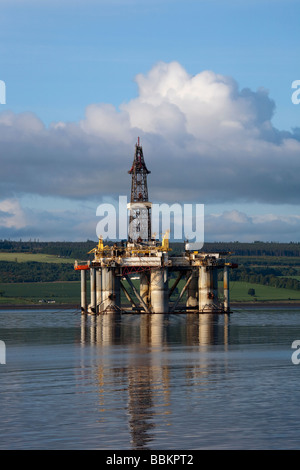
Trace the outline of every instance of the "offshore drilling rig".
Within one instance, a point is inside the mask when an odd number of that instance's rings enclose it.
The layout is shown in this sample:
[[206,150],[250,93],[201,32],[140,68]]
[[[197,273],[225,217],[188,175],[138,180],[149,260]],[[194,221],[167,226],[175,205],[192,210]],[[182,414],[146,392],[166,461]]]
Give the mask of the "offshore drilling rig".
[[[152,204],[148,199],[147,176],[150,172],[145,163],[142,147],[138,137],[132,166],[128,173],[131,175],[131,199],[128,205],[129,215],[128,241],[104,246],[103,240],[100,236],[98,244],[90,253],[94,252],[94,259],[83,264],[75,263],[75,270],[81,271],[81,314],[108,314],[113,312],[158,313],[230,313],[229,284],[229,269],[238,266],[225,260],[228,253],[212,253],[192,251],[187,243],[184,252],[181,256],[172,256],[167,231],[161,242],[155,239],[151,232],[151,212]],[[223,270],[223,300],[219,300],[218,287],[218,273]],[[90,287],[89,304],[87,293],[87,275],[88,271],[90,275]],[[127,300],[129,308],[122,305],[121,300],[121,291]],[[132,275],[139,278],[139,283],[133,282]],[[171,301],[171,295],[178,294],[176,298]]]

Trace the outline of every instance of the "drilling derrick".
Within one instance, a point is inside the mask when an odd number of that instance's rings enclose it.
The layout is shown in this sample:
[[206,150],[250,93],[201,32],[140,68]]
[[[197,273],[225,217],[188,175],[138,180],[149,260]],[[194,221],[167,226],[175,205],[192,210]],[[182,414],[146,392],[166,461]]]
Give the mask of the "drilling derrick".
[[[81,271],[81,309],[82,313],[115,315],[121,313],[165,314],[170,313],[230,313],[229,268],[237,268],[236,264],[228,262],[225,257],[231,253],[214,253],[190,250],[189,244],[185,245],[184,252],[179,255],[170,255],[169,238],[170,230],[167,230],[161,242],[151,233],[151,222],[152,204],[148,199],[147,175],[150,173],[145,164],[142,147],[138,138],[135,148],[133,163],[128,173],[132,176],[130,202],[127,206],[129,213],[128,243],[123,241],[105,246],[101,235],[97,246],[88,253],[94,253],[94,259],[83,263],[75,262],[74,268]],[[219,296],[218,273],[223,270],[223,298]],[[88,272],[90,277],[90,304],[87,298],[87,276]],[[121,302],[128,302],[126,307]]]
[[127,172],[132,176],[131,191],[131,200],[128,205],[129,213],[129,228],[128,241],[149,241],[151,238],[151,202],[148,201],[147,175],[151,173],[147,168],[144,159],[142,147],[138,137],[138,141],[135,147],[135,151],[133,163],[131,169]]

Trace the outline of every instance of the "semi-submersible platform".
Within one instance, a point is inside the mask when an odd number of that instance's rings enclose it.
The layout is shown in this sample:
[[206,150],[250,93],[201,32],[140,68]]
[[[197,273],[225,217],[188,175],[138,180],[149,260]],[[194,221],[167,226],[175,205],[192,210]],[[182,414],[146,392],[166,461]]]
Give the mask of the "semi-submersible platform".
[[[81,272],[81,314],[109,314],[114,312],[125,313],[193,313],[214,313],[231,314],[229,292],[229,269],[238,267],[235,263],[226,262],[230,253],[212,253],[189,250],[189,244],[185,245],[184,252],[179,256],[172,256],[169,241],[167,232],[161,242],[151,235],[151,203],[148,198],[147,176],[150,172],[145,163],[142,147],[138,137],[132,166],[128,173],[132,176],[131,191],[131,200],[128,205],[129,213],[129,221],[128,240],[104,246],[102,237],[99,238],[98,245],[93,249],[94,259],[83,263],[75,262],[74,268]],[[223,294],[219,299],[218,276],[219,270],[223,270]],[[90,278],[90,296],[87,295],[87,272]],[[126,299],[126,304],[122,305],[121,298]]]

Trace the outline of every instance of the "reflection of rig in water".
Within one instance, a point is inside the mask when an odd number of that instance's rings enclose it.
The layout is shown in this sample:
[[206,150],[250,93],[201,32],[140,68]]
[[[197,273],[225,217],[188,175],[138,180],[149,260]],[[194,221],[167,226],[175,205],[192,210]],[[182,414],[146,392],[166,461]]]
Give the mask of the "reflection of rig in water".
[[[155,239],[151,237],[151,204],[148,200],[147,175],[150,173],[145,164],[142,148],[138,139],[135,149],[134,161],[129,173],[132,177],[131,196],[131,201],[128,205],[129,213],[129,234],[127,243],[122,242],[111,246],[103,246],[103,240],[99,239],[98,245],[94,250],[94,259],[84,264],[75,263],[75,269],[81,271],[81,309],[82,313],[100,314],[118,311],[127,312],[121,304],[121,291],[123,291],[127,300],[131,306],[130,310],[142,313],[161,313],[184,312],[213,313],[230,313],[229,292],[229,269],[238,266],[227,262],[224,256],[229,253],[211,253],[190,251],[187,244],[183,256],[169,256],[170,249],[167,232],[161,243]],[[221,303],[218,294],[218,271],[223,269],[224,293],[224,299]],[[87,305],[87,292],[86,283],[87,271],[90,271],[90,303]],[[171,295],[179,289],[180,284],[181,288],[175,301],[171,302]],[[139,275],[139,285],[134,284],[131,275]],[[176,274],[175,282],[169,287],[170,276]],[[186,294],[186,301],[184,307],[181,302]]]
[[[211,393],[211,382],[221,370],[230,372],[227,355],[221,353],[226,351],[230,340],[230,316],[214,314],[204,315],[187,314],[185,319],[177,315],[145,314],[133,318],[129,315],[110,314],[106,315],[81,316],[81,346],[89,345],[96,353],[86,356],[93,364],[89,368],[84,360],[80,373],[84,374],[92,372],[95,376],[92,381],[97,387],[99,403],[95,410],[98,423],[103,423],[106,432],[112,422],[112,388],[117,394],[118,410],[121,402],[126,411],[124,415],[128,422],[131,440],[131,449],[150,450],[156,442],[161,442],[161,437],[172,436],[172,428],[177,412],[178,403],[182,404],[178,390],[183,390],[184,402],[190,406],[192,397],[195,393],[201,401],[201,393]],[[188,359],[184,353],[178,363],[178,343],[188,348]],[[111,353],[109,346],[122,345],[122,357]],[[218,344],[218,350],[210,347]],[[162,428],[165,435],[161,434]]]

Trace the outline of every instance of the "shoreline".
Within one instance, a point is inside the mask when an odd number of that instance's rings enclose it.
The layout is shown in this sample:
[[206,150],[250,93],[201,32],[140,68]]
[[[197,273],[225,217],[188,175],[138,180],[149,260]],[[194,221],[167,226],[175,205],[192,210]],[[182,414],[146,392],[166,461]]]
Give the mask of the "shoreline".
[[[0,310],[16,310],[20,309],[25,310],[43,310],[47,309],[58,310],[76,310],[81,311],[81,308],[79,304],[49,304],[0,304]],[[247,302],[249,301],[241,302],[243,301],[235,302],[231,302],[232,309],[236,308],[251,307],[300,307],[300,301],[296,300],[294,301],[261,301]]]
[[80,312],[81,308],[80,305],[76,304],[50,304],[45,303],[41,304],[0,304],[0,310],[18,309],[39,310],[51,309],[58,310],[66,310],[73,309],[71,310],[78,309]]
[[266,301],[246,302],[248,301],[242,302],[231,302],[231,307],[255,307],[253,306],[261,307],[265,307],[263,306],[270,307],[300,307],[300,302],[299,300],[291,301],[285,301],[279,300],[281,301]]

